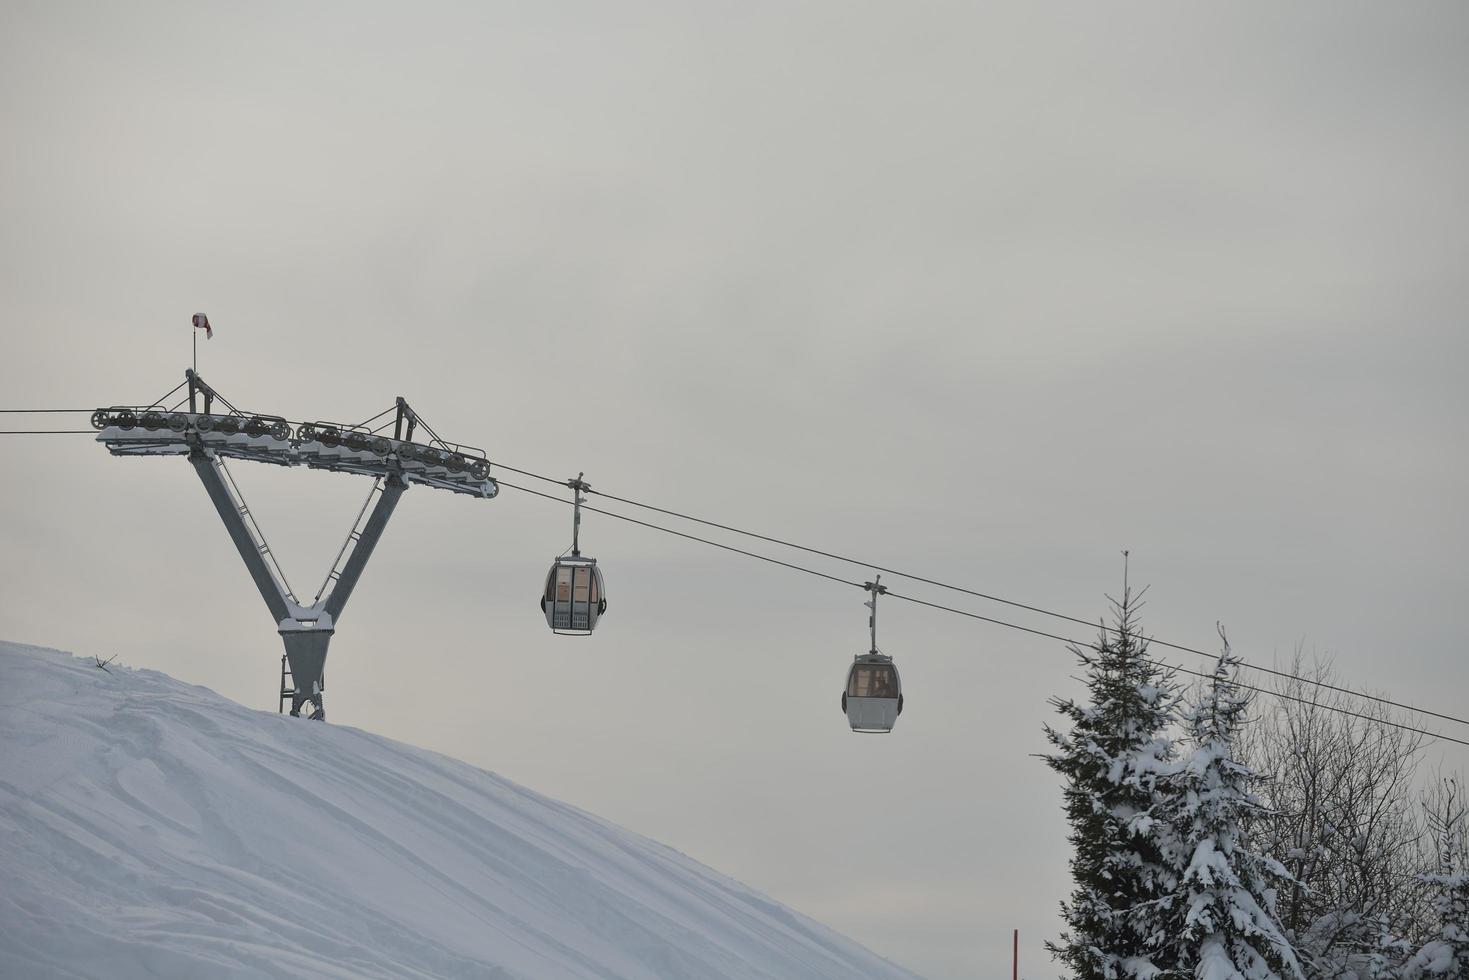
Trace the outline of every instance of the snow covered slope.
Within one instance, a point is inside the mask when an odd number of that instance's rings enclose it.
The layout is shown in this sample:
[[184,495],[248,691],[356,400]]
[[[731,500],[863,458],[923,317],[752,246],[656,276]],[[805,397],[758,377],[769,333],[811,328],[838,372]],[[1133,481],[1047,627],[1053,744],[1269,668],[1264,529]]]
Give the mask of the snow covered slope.
[[356,730],[254,711],[156,672],[113,667],[111,674],[59,652],[0,643],[0,977],[460,977],[527,978],[896,978],[910,975],[843,937],[662,845],[457,761]]

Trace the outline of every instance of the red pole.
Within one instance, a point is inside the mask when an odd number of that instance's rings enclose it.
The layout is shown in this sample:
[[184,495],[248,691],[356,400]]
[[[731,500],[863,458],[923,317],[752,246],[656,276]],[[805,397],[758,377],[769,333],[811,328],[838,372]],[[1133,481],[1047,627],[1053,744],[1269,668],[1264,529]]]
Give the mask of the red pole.
[[1013,931],[1012,979],[1013,980],[1018,980],[1018,928]]

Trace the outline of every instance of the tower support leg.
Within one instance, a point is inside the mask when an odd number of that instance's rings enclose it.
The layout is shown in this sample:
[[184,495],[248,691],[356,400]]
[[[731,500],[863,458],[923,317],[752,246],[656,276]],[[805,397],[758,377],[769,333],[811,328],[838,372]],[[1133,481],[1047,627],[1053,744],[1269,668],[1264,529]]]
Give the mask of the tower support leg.
[[311,717],[323,721],[325,716],[323,699],[324,677],[324,664],[334,630],[314,628],[307,629],[282,630],[280,634],[284,643],[294,684],[290,715],[299,716],[303,705],[308,702],[315,705]]
[[301,606],[276,576],[264,558],[265,545],[256,540],[243,516],[246,511],[219,473],[212,456],[196,443],[188,456],[278,627],[294,686],[291,714],[297,716],[308,701],[315,706],[311,718],[323,720],[324,663],[335,627],[407,484],[396,472],[387,476],[383,491],[360,533],[354,532],[357,541],[340,570],[332,570],[336,582],[330,593],[310,607]]

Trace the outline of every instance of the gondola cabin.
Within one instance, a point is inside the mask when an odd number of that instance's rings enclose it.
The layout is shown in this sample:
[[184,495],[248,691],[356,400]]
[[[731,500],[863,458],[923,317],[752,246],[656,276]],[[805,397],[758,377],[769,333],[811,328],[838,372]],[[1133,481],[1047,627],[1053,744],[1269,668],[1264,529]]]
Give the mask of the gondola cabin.
[[541,607],[553,632],[564,635],[588,635],[592,633],[600,616],[606,611],[606,597],[601,573],[594,558],[575,555],[558,558],[549,571],[541,601]]
[[862,733],[890,733],[904,706],[900,678],[891,657],[881,654],[869,653],[856,656],[849,670],[846,687],[841,698],[842,707],[848,718],[852,731]]

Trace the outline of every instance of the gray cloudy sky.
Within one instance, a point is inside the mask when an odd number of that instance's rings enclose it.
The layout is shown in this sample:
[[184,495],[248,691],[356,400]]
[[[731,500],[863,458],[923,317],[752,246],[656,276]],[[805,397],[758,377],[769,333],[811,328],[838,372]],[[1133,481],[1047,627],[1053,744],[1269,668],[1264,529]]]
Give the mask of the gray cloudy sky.
[[[1130,547],[1134,581],[1153,583],[1145,623],[1159,638],[1208,646],[1221,619],[1243,655],[1266,662],[1300,643],[1333,653],[1346,678],[1440,710],[1465,711],[1466,518],[1469,10],[1461,4],[423,4],[64,4],[0,4],[0,408],[151,400],[181,379],[196,309],[216,323],[200,371],[236,404],[297,418],[364,419],[403,393],[446,437],[482,446],[503,462],[800,540],[1081,616],[1100,615]],[[1055,780],[1037,759],[1048,696],[1075,688],[1061,644],[889,601],[881,641],[902,667],[909,707],[891,738],[850,735],[836,703],[845,668],[864,643],[862,593],[591,515],[583,543],[606,567],[611,610],[593,639],[551,637],[534,603],[547,562],[570,541],[567,509],[508,489],[489,503],[418,488],[408,493],[344,618],[329,663],[331,719],[456,755],[669,843],[938,980],[1000,972],[1018,926],[1025,976],[1055,975],[1040,943],[1055,932],[1068,855]],[[110,655],[272,710],[280,641],[197,481],[181,460],[117,460],[80,437],[7,437],[0,466],[0,637]],[[314,591],[368,486],[362,478],[238,465],[235,472],[295,582]],[[1045,628],[1048,622],[973,600],[964,607]]]

